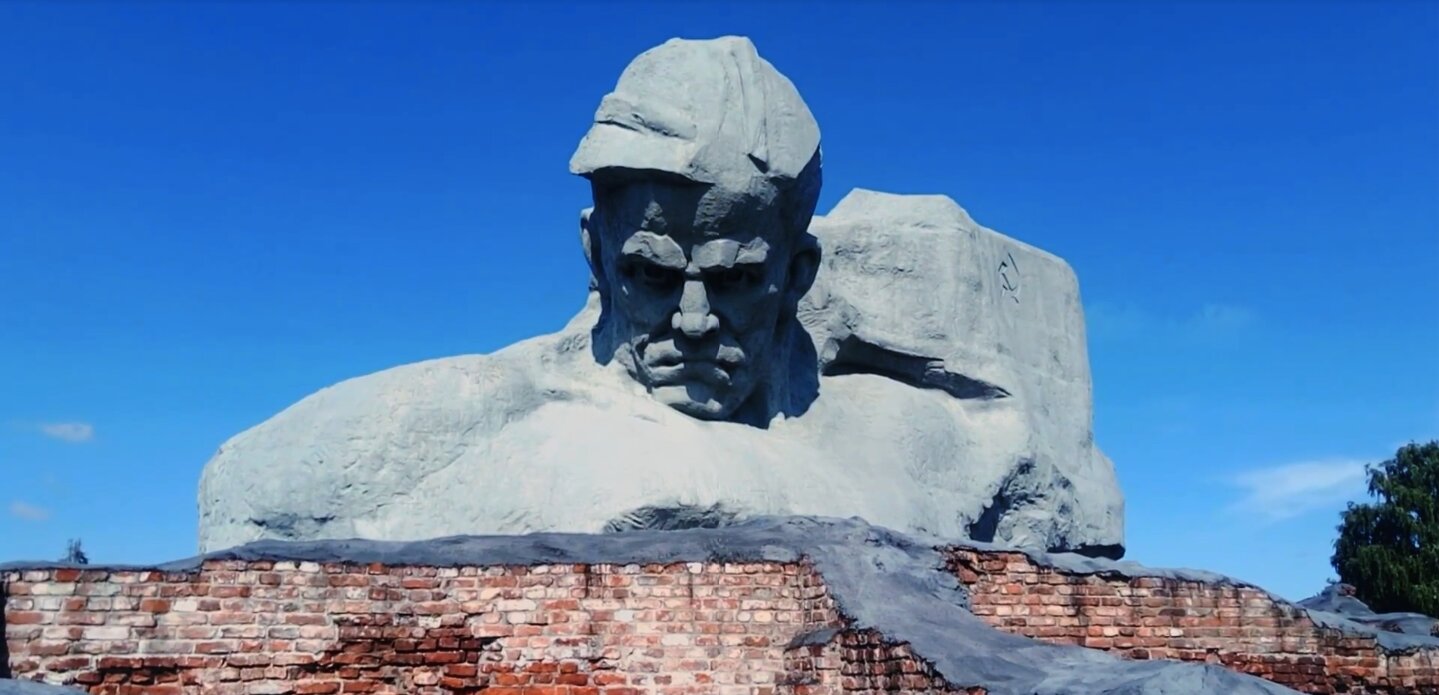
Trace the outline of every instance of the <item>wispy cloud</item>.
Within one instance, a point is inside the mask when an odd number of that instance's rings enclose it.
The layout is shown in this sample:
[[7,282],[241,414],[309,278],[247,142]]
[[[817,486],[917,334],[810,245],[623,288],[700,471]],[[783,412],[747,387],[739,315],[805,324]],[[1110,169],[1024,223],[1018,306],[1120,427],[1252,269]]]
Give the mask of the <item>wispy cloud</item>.
[[38,427],[39,432],[50,438],[72,443],[83,443],[92,440],[94,436],[94,428],[91,424],[80,422],[61,422],[57,423],[41,423]]
[[11,515],[17,518],[28,521],[37,522],[47,521],[50,517],[50,511],[18,500],[11,503],[9,509]]
[[1241,306],[1216,303],[1209,303],[1204,305],[1195,313],[1185,319],[1181,324],[1182,329],[1192,334],[1211,336],[1217,334],[1230,334],[1248,328],[1255,322],[1256,316],[1251,309]]
[[1247,471],[1234,476],[1229,482],[1240,490],[1242,496],[1230,506],[1232,510],[1274,521],[1296,517],[1312,511],[1332,508],[1363,495],[1366,481],[1365,465],[1369,461],[1354,459],[1328,459],[1293,463]]
[[1174,315],[1162,315],[1132,304],[1115,304],[1100,302],[1086,307],[1086,320],[1089,334],[1100,339],[1132,340],[1139,338],[1193,342],[1209,342],[1226,340],[1240,335],[1255,324],[1257,316],[1250,308],[1222,303],[1206,303],[1187,313]]

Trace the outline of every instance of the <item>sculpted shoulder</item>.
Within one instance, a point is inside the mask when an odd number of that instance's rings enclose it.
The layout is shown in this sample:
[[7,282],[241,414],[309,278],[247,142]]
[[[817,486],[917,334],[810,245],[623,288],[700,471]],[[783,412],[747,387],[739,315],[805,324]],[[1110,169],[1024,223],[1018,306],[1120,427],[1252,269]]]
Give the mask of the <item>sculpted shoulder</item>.
[[[232,438],[221,447],[219,456],[251,447],[271,449],[292,440],[326,439],[330,444],[337,440],[355,446],[390,431],[405,431],[441,420],[451,423],[466,419],[485,420],[488,411],[520,412],[530,407],[543,387],[538,383],[540,356],[535,353],[549,347],[544,337],[514,345],[494,354],[444,357],[403,365],[343,381],[309,395],[264,422]],[[325,436],[333,431],[334,440]]]
[[574,358],[588,348],[583,336],[566,331],[520,342],[492,354],[449,357],[408,364],[340,382],[316,392],[224,443],[206,465],[200,483],[201,546],[209,550],[261,538],[339,537],[353,534],[353,520],[384,506],[388,492],[418,483],[516,420],[522,419],[545,403],[575,397],[570,386],[587,382],[574,372],[594,368],[592,360]]

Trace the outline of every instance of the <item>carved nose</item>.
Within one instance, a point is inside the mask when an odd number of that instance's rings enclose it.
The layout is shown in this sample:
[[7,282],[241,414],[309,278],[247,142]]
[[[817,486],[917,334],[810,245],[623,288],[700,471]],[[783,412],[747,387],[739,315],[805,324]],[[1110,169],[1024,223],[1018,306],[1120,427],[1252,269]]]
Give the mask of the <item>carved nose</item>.
[[706,290],[702,281],[688,280],[684,285],[679,305],[679,309],[672,318],[672,327],[691,338],[701,338],[717,330],[719,326],[718,318],[711,313]]

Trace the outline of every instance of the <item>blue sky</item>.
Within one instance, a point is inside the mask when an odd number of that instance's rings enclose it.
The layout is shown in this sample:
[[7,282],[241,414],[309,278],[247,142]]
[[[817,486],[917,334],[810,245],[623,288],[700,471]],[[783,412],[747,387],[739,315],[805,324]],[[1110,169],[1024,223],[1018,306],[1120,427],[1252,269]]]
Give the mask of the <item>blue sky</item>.
[[599,100],[631,57],[671,36],[747,35],[800,89],[821,123],[827,164],[823,211],[853,187],[952,195],[982,223],[1066,257],[1078,272],[1088,317],[1098,440],[1114,460],[1128,499],[1129,558],[1150,564],[1221,570],[1297,599],[1322,587],[1339,508],[1362,493],[1362,462],[1384,459],[1402,443],[1439,436],[1439,6],[1428,2],[1205,4],[1052,2],[759,4],[467,3],[0,3],[0,398],[0,559],[57,557],[78,536],[96,561],[168,561],[194,552],[196,484],[203,464],[222,441],[331,382],[413,360],[493,349],[559,327],[580,305],[586,284],[575,224],[588,188],[565,167]]

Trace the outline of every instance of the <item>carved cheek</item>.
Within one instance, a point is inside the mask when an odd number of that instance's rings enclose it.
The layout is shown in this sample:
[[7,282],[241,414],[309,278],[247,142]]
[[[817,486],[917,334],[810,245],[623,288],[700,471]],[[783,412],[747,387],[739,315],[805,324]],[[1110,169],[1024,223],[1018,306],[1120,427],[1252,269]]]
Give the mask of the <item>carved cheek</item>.
[[670,316],[676,311],[678,297],[676,293],[662,294],[649,291],[642,287],[637,286],[626,278],[616,278],[613,286],[617,296],[617,311],[629,325],[637,329],[649,332],[655,332],[669,325]]
[[722,306],[716,307],[717,313],[721,313],[721,321],[728,320],[728,326],[736,333],[751,333],[759,331],[768,332],[772,330],[777,322],[779,293],[767,287],[762,290],[739,296],[727,297]]

